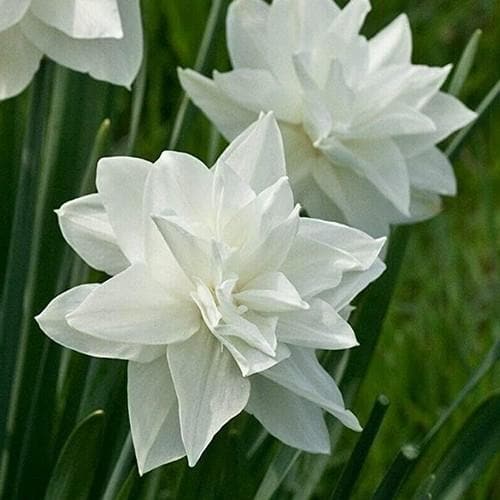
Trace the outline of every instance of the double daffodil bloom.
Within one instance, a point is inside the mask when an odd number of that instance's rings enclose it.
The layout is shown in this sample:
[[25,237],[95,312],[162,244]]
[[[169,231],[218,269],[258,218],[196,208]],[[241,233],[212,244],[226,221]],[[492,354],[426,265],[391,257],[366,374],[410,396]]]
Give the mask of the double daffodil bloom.
[[94,78],[115,84],[130,87],[137,74],[142,60],[143,48],[143,39],[139,0],[0,0],[0,100],[17,95],[30,83],[39,66],[41,58],[45,55],[60,64],[77,71],[88,73]]
[[156,163],[124,156],[100,160],[97,173],[97,192],[64,204],[58,212],[61,231],[68,242],[89,265],[113,276],[102,284],[79,285],[55,298],[36,319],[44,332],[59,344],[92,356],[128,360],[128,407],[133,440],[140,473],[186,456],[193,466],[220,427],[244,410],[254,415],[270,433],[287,444],[314,453],[329,453],[329,436],[322,416],[325,409],[354,431],[361,429],[355,416],[345,408],[339,388],[318,361],[314,349],[347,349],[357,345],[354,333],[343,317],[352,299],[385,269],[377,257],[384,243],[348,226],[299,216],[287,178],[281,135],[272,114],[266,115],[235,139],[210,170],[195,157],[171,151],[164,152]]
[[408,18],[403,14],[368,41],[359,32],[370,9],[369,0],[351,0],[342,11],[332,0],[274,0],[270,6],[262,0],[237,0],[231,4],[227,18],[227,39],[233,70],[225,73],[214,72],[213,81],[190,70],[180,71],[181,83],[189,95],[229,141],[251,123],[261,111],[274,111],[283,135],[289,176],[296,198],[311,216],[344,222],[376,236],[388,234],[390,224],[408,223],[430,217],[440,211],[440,195],[454,195],[456,191],[455,177],[449,161],[436,145],[453,132],[471,122],[475,115],[451,95],[439,90],[451,69],[411,64],[412,38]]

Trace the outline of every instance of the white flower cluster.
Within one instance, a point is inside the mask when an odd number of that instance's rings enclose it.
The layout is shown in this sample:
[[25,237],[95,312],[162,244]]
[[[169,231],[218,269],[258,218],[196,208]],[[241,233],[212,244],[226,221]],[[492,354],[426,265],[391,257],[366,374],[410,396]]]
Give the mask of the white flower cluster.
[[317,453],[329,452],[329,438],[321,409],[330,412],[350,428],[360,430],[358,420],[345,407],[337,385],[316,359],[315,349],[345,349],[357,345],[354,333],[341,314],[355,295],[382,272],[384,266],[377,257],[385,240],[376,240],[359,231],[336,223],[300,217],[288,181],[280,132],[270,113],[234,140],[211,169],[187,154],[166,151],[155,164],[133,158],[109,158],[99,161],[96,193],[68,202],[58,212],[61,229],[67,241],[89,265],[115,275],[101,285],[81,285],[58,296],[36,320],[45,333],[60,344],[92,356],[128,359],[128,393],[130,426],[141,473],[186,455],[193,466],[216,432],[230,419],[245,410],[253,415],[273,434],[289,445]]
[[[370,8],[369,0],[352,0],[342,11],[330,0],[237,0],[231,4],[227,20],[227,39],[234,70],[206,78],[190,70],[180,70],[181,83],[195,103],[202,109],[231,143],[211,169],[192,156],[167,150],[155,163],[128,157],[103,158],[98,164],[96,193],[68,202],[58,210],[60,227],[67,242],[90,266],[113,276],[102,284],[81,285],[56,297],[36,319],[44,332],[59,344],[92,356],[128,360],[128,408],[133,441],[141,473],[185,456],[194,465],[217,431],[243,410],[255,416],[269,432],[287,444],[310,452],[329,453],[329,437],[322,411],[328,411],[353,430],[360,430],[358,420],[346,407],[336,383],[317,361],[316,349],[348,349],[358,344],[346,319],[351,300],[385,269],[379,256],[391,224],[421,220],[439,211],[440,195],[454,195],[456,188],[451,164],[435,145],[474,118],[475,114],[440,89],[450,70],[411,64],[411,34],[407,18],[402,15],[369,41],[359,31]],[[0,100],[18,93],[29,83],[43,54],[64,65],[114,83],[130,86],[142,57],[142,34],[138,0],[0,0]],[[301,218],[293,194],[312,218]]]
[[204,111],[227,139],[231,140],[255,119],[261,111],[274,110],[283,135],[289,174],[296,198],[311,216],[346,222],[376,236],[389,234],[389,224],[414,222],[435,215],[440,209],[440,195],[454,195],[456,191],[455,178],[451,165],[436,144],[474,119],[475,115],[455,98],[439,90],[451,69],[450,65],[440,68],[411,64],[412,40],[407,16],[401,15],[369,41],[359,33],[370,7],[369,0],[351,0],[342,11],[330,0],[274,0],[270,6],[262,0],[237,0],[231,4],[227,20],[228,49],[234,69],[226,73],[214,73],[212,81],[190,70],[180,71],[181,83],[194,102]]

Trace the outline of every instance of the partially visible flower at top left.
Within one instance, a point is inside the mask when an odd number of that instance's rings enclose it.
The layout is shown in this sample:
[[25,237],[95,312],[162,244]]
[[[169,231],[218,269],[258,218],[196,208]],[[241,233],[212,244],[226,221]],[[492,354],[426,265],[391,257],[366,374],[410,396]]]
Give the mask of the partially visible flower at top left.
[[43,54],[62,65],[77,71],[88,73],[94,78],[115,84],[130,87],[139,70],[143,53],[143,39],[139,0],[0,0],[0,100],[12,97],[23,91],[30,82],[37,70]]
[[378,256],[384,242],[344,225],[300,217],[285,172],[284,152],[278,126],[269,113],[232,142],[211,170],[191,155],[167,151],[154,164],[135,158],[107,158],[100,161],[97,174],[98,193],[67,202],[58,212],[61,229],[68,243],[92,266],[114,276],[102,284],[80,285],[56,297],[36,319],[44,332],[56,342],[90,356],[128,359],[128,407],[132,436],[140,473],[186,456],[193,466],[220,427],[244,410],[254,415],[272,434],[290,446],[316,453],[329,453],[330,442],[322,411],[326,410],[351,429],[361,430],[356,417],[346,409],[338,387],[316,358],[315,349],[345,349],[358,345],[354,333],[342,316],[352,299],[385,269]]

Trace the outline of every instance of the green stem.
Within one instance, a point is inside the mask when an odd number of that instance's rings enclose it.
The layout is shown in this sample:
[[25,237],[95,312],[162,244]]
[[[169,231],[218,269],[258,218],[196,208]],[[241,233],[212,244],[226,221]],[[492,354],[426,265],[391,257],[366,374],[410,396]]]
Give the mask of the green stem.
[[103,495],[101,500],[114,500],[118,493],[123,483],[126,479],[134,462],[134,453],[131,435],[130,432],[126,438],[117,461]]

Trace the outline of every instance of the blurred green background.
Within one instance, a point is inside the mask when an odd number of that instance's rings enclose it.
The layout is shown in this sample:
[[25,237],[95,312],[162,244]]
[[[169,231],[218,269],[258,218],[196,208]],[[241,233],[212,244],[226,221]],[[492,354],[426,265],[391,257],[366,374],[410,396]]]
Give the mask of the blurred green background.
[[[499,223],[500,203],[500,110],[497,102],[481,119],[454,161],[459,190],[458,197],[445,200],[443,213],[431,221],[417,225],[413,229],[399,282],[376,354],[354,408],[363,423],[377,394],[386,393],[392,404],[365,466],[361,486],[356,492],[356,498],[365,499],[376,485],[402,443],[417,438],[430,428],[467,380],[495,338],[500,335]],[[479,27],[483,32],[474,66],[459,98],[473,109],[500,77],[500,2],[493,0],[375,0],[364,34],[372,35],[403,11],[409,15],[414,37],[414,62],[440,66],[457,61],[472,33]],[[147,0],[143,2],[147,49],[145,100],[134,155],[154,160],[167,145],[181,97],[175,67],[193,67],[210,5],[209,0]],[[65,103],[67,121],[61,129],[63,147],[57,157],[57,167],[49,202],[52,209],[75,196],[80,177],[87,164],[90,145],[103,118],[110,116],[112,137],[108,153],[124,152],[129,125],[130,93],[60,69],[72,99]],[[15,193],[16,167],[20,160],[27,96],[22,95],[0,104],[0,281],[2,280]],[[459,409],[447,430],[439,435],[435,447],[427,452],[401,498],[410,498],[412,489],[433,467],[450,438],[478,403],[500,385],[500,371],[497,367]],[[178,148],[206,159],[223,146],[204,117],[192,107],[189,111],[192,120],[183,133]],[[52,275],[63,258],[63,243],[53,215],[47,217],[41,260],[41,278]],[[467,499],[500,498],[500,457],[467,492]],[[331,461],[331,470],[316,494],[322,499],[322,486],[328,488],[355,436],[349,432]],[[209,69],[229,69],[223,29],[218,29]],[[39,285],[36,302],[41,310],[54,285]],[[308,464],[307,460],[298,463],[293,477],[299,481]],[[42,352],[42,341],[34,338],[32,352]],[[287,498],[286,483],[281,498]],[[33,367],[31,381],[37,374]]]

